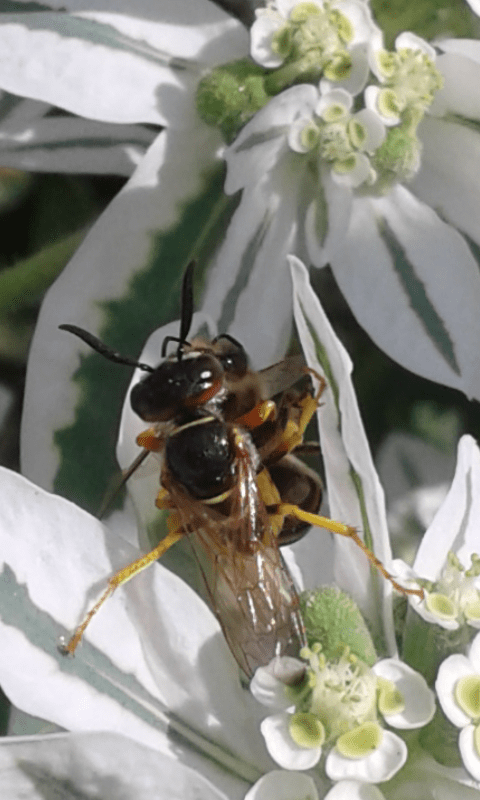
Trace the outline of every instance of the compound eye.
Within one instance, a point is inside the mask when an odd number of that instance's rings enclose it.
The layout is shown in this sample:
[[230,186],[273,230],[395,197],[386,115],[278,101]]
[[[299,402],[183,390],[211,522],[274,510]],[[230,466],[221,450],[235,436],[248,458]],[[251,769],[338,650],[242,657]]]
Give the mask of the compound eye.
[[248,358],[243,346],[239,343],[230,339],[225,336],[220,336],[215,342],[215,353],[222,365],[228,377],[233,377],[240,378],[244,376],[248,369]]

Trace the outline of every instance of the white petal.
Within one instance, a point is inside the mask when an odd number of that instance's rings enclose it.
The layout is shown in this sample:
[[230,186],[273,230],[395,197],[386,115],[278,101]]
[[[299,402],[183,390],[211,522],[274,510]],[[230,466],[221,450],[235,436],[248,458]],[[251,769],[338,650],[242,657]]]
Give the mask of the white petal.
[[475,671],[480,675],[480,635],[476,635],[469,648],[468,653],[468,658],[472,665]]
[[281,93],[260,110],[242,130],[231,146],[225,151],[225,159],[227,163],[227,176],[225,187],[226,194],[232,194],[247,185],[258,182],[260,176],[269,172],[277,164],[281,155],[287,153],[287,136],[289,127],[296,119],[310,117],[318,100],[318,92],[312,85],[302,85],[292,87]]
[[480,4],[479,0],[467,0],[468,3],[472,10],[475,14],[480,15]]
[[349,76],[342,80],[333,82],[325,78],[320,79],[320,91],[325,92],[332,90],[336,87],[340,87],[351,93],[354,97],[361,92],[365,86],[368,78],[369,70],[369,65],[367,47],[363,43],[355,46],[350,50],[350,54],[352,61],[352,65]]
[[436,58],[436,50],[422,38],[415,34],[407,31],[400,34],[395,41],[395,47],[397,50],[404,49],[419,50],[429,57],[434,62]]
[[374,85],[370,85],[365,89],[364,96],[365,104],[366,108],[370,110],[377,115],[385,126],[390,127],[396,125],[400,122],[400,116],[396,116],[389,114],[388,116],[382,113],[379,106],[378,99],[382,88]]
[[[374,551],[388,568],[390,559],[390,553],[383,494],[371,457],[351,381],[351,362],[346,352],[333,331],[318,300],[310,286],[307,272],[300,260],[290,255],[289,259],[294,285],[294,310],[297,327],[307,363],[322,374],[325,370],[332,385],[328,385],[324,393],[318,415],[321,444],[325,459],[327,483],[331,517],[364,530],[367,524],[372,537]],[[335,573],[338,585],[353,596],[372,626],[386,642],[386,650],[392,654],[396,651],[391,613],[391,591],[386,581],[372,581],[367,559],[357,546],[340,535],[334,537],[336,554]],[[315,336],[322,348],[321,363],[310,330],[315,331]],[[352,467],[362,486],[361,503],[358,493],[358,485],[352,479]]]
[[352,108],[353,102],[353,96],[349,91],[343,88],[335,88],[321,93],[315,109],[315,114],[318,116],[322,116],[325,110],[329,108],[332,105],[340,105],[344,107],[346,112]]
[[386,722],[393,727],[401,729],[412,729],[424,726],[433,718],[436,708],[434,694],[427,684],[423,676],[398,659],[385,659],[376,663],[372,669],[375,674],[393,682],[404,698],[405,704],[404,710],[400,713],[385,715]]
[[384,796],[378,787],[354,780],[340,780],[326,795],[324,800],[384,800]]
[[461,678],[470,676],[476,674],[472,664],[464,655],[456,654],[449,657],[443,661],[439,668],[435,684],[435,689],[442,708],[449,720],[456,726],[461,728],[467,725],[471,722],[471,718],[460,708],[455,699],[454,693],[456,685]]
[[417,574],[430,580],[437,580],[446,561],[448,552],[452,550],[464,560],[464,566],[469,566],[471,554],[478,549],[478,520],[480,512],[480,450],[471,436],[463,436],[459,443],[456,471],[450,490],[422,540],[414,564],[414,568]]
[[305,218],[305,234],[309,257],[316,267],[321,267],[330,261],[332,255],[343,238],[349,223],[353,199],[352,189],[334,180],[331,170],[329,168],[321,170],[321,181],[317,191],[318,196],[308,206]]
[[307,153],[313,148],[304,144],[302,137],[302,135],[306,127],[314,124],[312,118],[303,117],[294,121],[291,125],[288,132],[288,143],[290,148],[294,151],[300,153]]
[[[106,37],[112,32],[102,24],[65,15],[36,15],[2,16],[0,27],[0,64],[2,88],[10,92],[48,102],[77,114],[108,122],[145,122],[164,124],[171,120],[168,110],[160,111],[158,89],[161,84],[169,89],[169,98],[182,103],[182,96],[186,97],[188,74],[181,75],[179,69],[161,65],[159,58],[146,58],[115,45],[111,46],[94,42],[95,34]],[[177,114],[181,108],[177,103]]]
[[425,601],[428,596],[428,592],[425,592],[425,598],[423,601],[418,597],[413,596],[409,597],[409,603],[413,606],[420,617],[429,623],[437,625],[443,629],[452,631],[456,630],[460,627],[460,623],[454,619],[444,619],[435,613],[428,610]]
[[371,168],[369,158],[362,153],[357,153],[355,156],[355,167],[347,173],[332,171],[332,180],[342,185],[354,188],[356,188],[366,181],[370,174]]
[[257,781],[244,798],[244,800],[297,800],[319,800],[319,796],[312,778],[302,773],[291,771],[274,770],[269,772]]
[[[245,779],[257,775],[248,764],[264,770],[266,762],[258,729],[258,705],[239,685],[237,669],[213,615],[191,589],[157,562],[112,596],[92,622],[73,660],[58,653],[59,635],[68,636],[103,589],[107,578],[117,569],[131,562],[139,553],[89,515],[63,499],[45,493],[16,474],[1,469],[0,548],[4,563],[0,584],[0,679],[3,689],[16,706],[73,731],[98,730],[124,734],[167,755],[181,753],[184,763],[195,764],[207,752],[206,776],[216,773],[215,762],[223,758],[220,750],[211,750],[212,732],[221,730],[221,741],[230,754],[227,759],[234,771],[246,768]],[[177,729],[183,741],[172,743],[169,733]]]
[[252,365],[257,369],[269,366],[284,355],[290,336],[292,320],[291,312],[292,302],[291,280],[286,267],[286,256],[296,245],[298,208],[304,201],[302,181],[302,173],[298,174],[298,163],[292,164],[288,159],[275,170],[262,176],[256,184],[244,190],[240,205],[232,218],[224,241],[218,251],[208,273],[207,284],[201,309],[214,320],[219,332],[228,332],[242,343],[250,357]]
[[480,781],[480,756],[475,746],[474,737],[475,729],[475,725],[468,725],[460,732],[459,739],[459,748],[463,763],[468,772],[478,781]]
[[305,770],[314,767],[319,761],[322,749],[321,747],[311,748],[304,748],[297,745],[290,736],[288,726],[290,715],[286,713],[281,713],[264,718],[261,724],[261,731],[265,739],[266,746],[270,755],[279,766],[287,770]]
[[356,0],[343,0],[339,5],[338,10],[349,19],[352,24],[354,31],[354,36],[351,45],[354,46],[360,43],[368,42],[373,32],[376,28],[370,11],[370,7],[367,3]]
[[384,82],[384,77],[381,71],[380,71],[377,57],[378,51],[385,49],[385,44],[383,39],[383,35],[380,29],[376,29],[370,39],[368,51],[368,59],[370,68],[375,76],[380,82]]
[[272,42],[274,34],[286,23],[279,17],[275,17],[267,11],[267,13],[258,16],[251,29],[251,37],[250,54],[254,61],[267,68],[275,68],[280,66],[284,62],[284,57],[280,56],[272,50]]
[[458,38],[446,38],[436,42],[436,46],[441,51],[469,58],[478,63],[480,63],[480,43],[478,39]]
[[163,10],[155,20],[136,18],[131,14],[87,13],[77,16],[71,14],[46,12],[34,14],[2,15],[0,27],[0,79],[2,87],[14,93],[40,99],[87,117],[112,122],[148,122],[160,124],[182,120],[201,72],[194,59],[213,64],[245,55],[248,51],[247,33],[241,24],[217,11],[213,16],[208,14],[208,3],[199,3],[197,9],[205,12],[207,18],[196,26],[193,22],[197,15],[190,3],[180,0],[178,11],[171,14],[171,4],[162,1]]
[[[275,4],[281,14],[286,18],[288,18],[293,8],[298,4],[299,0],[275,0]],[[324,5],[323,0],[312,0],[313,4],[317,6],[319,9],[323,9]]]
[[[480,217],[476,212],[477,204],[480,200],[480,185],[476,179],[480,166],[480,135],[476,130],[454,121],[425,117],[418,129],[423,147],[420,168],[410,185],[413,192],[423,201],[438,210],[443,219],[468,235],[478,246],[480,243]],[[448,193],[444,190],[448,184]],[[463,278],[459,284],[463,285]]]
[[384,125],[378,115],[369,109],[363,109],[354,115],[353,119],[359,121],[365,128],[367,132],[367,137],[362,149],[370,154],[379,147],[385,139],[386,133]]
[[349,759],[341,755],[335,749],[331,750],[326,759],[325,769],[328,776],[333,780],[341,780],[347,778],[354,779],[368,783],[378,783],[388,780],[395,775],[405,763],[408,753],[406,743],[395,734],[385,730],[379,747],[370,755],[360,759]]
[[444,78],[444,86],[436,94],[433,103],[429,109],[429,114],[436,116],[455,114],[465,118],[478,120],[480,116],[480,64],[467,57],[451,53],[447,53],[438,57],[437,66]]
[[46,791],[50,797],[100,797],[105,800],[150,800],[161,795],[172,800],[184,800],[190,797],[200,800],[226,800],[228,790],[241,792],[242,781],[237,781],[237,786],[225,784],[222,793],[199,772],[186,767],[174,758],[165,756],[124,736],[102,733],[66,734],[50,736],[3,738],[0,750],[0,795],[7,800],[41,800]]
[[256,671],[250,683],[250,691],[257,701],[261,703],[262,705],[280,710],[285,710],[292,705],[292,701],[286,694],[286,687],[292,677],[302,675],[304,668],[304,663],[294,658],[288,657],[276,657],[265,667],[259,667]]
[[[330,260],[336,279],[358,321],[385,352],[405,367],[430,379],[462,389],[468,396],[480,396],[480,376],[477,366],[477,344],[480,337],[480,319],[477,311],[480,304],[480,277],[478,266],[462,236],[402,186],[398,186],[382,199],[355,198],[353,205],[349,230]],[[377,313],[370,313],[374,305]]]
[[54,172],[120,175],[129,177],[143,158],[155,135],[153,131],[139,125],[113,125],[90,120],[62,116],[53,118],[40,118],[18,127],[3,125],[0,134],[0,148],[2,165],[38,172]]

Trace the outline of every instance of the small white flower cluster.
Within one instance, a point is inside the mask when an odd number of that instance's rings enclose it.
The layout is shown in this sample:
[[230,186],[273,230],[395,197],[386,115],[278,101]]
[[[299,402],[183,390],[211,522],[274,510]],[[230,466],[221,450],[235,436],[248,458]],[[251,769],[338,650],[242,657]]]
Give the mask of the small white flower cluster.
[[[271,79],[277,90],[299,82],[317,82],[319,97],[314,106],[296,118],[289,131],[288,144],[297,153],[313,153],[330,167],[333,180],[351,187],[375,186],[375,191],[382,191],[397,181],[413,177],[420,167],[420,144],[415,131],[442,84],[441,76],[435,67],[435,49],[413,33],[402,33],[396,40],[396,53],[383,50],[382,34],[374,24],[366,3],[345,0],[338,2],[295,2],[291,0],[274,0],[267,9],[258,11],[251,33],[251,55],[261,66],[278,69]],[[387,136],[387,129],[395,129],[395,133]]]
[[251,684],[251,691],[257,700],[278,712],[262,720],[261,729],[269,754],[285,770],[305,770],[316,767],[326,747],[325,773],[332,781],[355,780],[372,784],[388,780],[404,765],[408,755],[406,743],[397,735],[383,726],[379,719],[398,729],[412,729],[422,727],[432,719],[435,709],[434,695],[421,675],[397,659],[391,658],[378,661],[371,669],[346,649],[338,658],[326,660],[318,644],[301,652],[304,663],[295,659],[276,658],[266,667],[257,669]]
[[396,573],[404,582],[421,586],[424,591],[424,600],[412,596],[408,599],[417,612],[425,621],[436,624],[448,630],[457,630],[460,626],[467,624],[474,628],[480,628],[480,557],[475,553],[470,554],[471,563],[469,568],[465,567],[455,552],[449,551],[443,566],[435,580],[424,580],[413,570],[400,560],[395,560]]
[[356,187],[363,183],[373,183],[377,178],[367,154],[372,154],[385,139],[385,127],[376,113],[365,108],[355,113],[351,113],[354,100],[352,95],[344,89],[335,89],[320,96],[312,117],[296,119],[290,128],[288,139],[290,147],[296,152],[305,153],[317,147],[320,158],[331,164],[332,176],[336,182]]
[[251,55],[256,62],[267,68],[277,68],[286,62],[297,65],[297,71],[305,70],[307,58],[309,70],[324,74],[327,79],[340,80],[345,77],[345,72],[351,73],[351,66],[361,47],[365,46],[378,29],[374,22],[367,4],[361,0],[308,0],[304,2],[297,0],[271,0],[266,9],[256,10],[256,19],[251,30]]

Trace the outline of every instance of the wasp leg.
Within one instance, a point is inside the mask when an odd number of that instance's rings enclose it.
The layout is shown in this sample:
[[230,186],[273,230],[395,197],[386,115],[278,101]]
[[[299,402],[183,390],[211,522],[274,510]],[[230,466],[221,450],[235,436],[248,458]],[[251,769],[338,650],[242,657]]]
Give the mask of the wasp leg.
[[382,563],[368,547],[363,542],[354,528],[343,523],[337,522],[325,517],[302,510],[296,505],[285,503],[280,503],[275,511],[281,514],[292,515],[305,522],[313,526],[319,527],[328,530],[332,533],[348,537],[362,550],[367,558],[386,579],[389,580],[396,590],[405,595],[416,595],[423,599],[424,595],[423,589],[408,589],[397,583],[393,577],[386,569]]
[[136,441],[137,445],[149,451],[156,452],[160,450],[164,443],[163,437],[159,435],[155,428],[151,427],[144,431],[143,431],[137,436]]
[[142,556],[117,572],[109,579],[107,588],[97,602],[88,613],[82,622],[76,629],[74,633],[66,645],[61,647],[63,653],[73,655],[77,647],[81,640],[86,629],[92,619],[104,603],[113,593],[118,587],[124,584],[150,565],[159,558],[174,544],[184,536],[184,532],[177,529],[169,532],[163,540],[150,552]]
[[267,400],[260,403],[252,409],[235,420],[236,424],[251,430],[260,426],[267,420],[276,417],[277,409],[275,402],[272,400]]

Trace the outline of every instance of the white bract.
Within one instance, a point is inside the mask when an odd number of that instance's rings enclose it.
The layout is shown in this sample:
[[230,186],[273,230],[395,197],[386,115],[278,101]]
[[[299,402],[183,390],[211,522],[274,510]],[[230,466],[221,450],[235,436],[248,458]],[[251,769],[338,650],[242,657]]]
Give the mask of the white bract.
[[451,488],[423,538],[412,568],[400,560],[394,561],[394,569],[402,580],[421,585],[424,589],[425,597],[423,601],[413,596],[409,598],[411,605],[423,619],[449,630],[455,630],[464,625],[480,628],[480,574],[478,528],[480,494],[480,451],[471,436],[463,436],[459,444],[457,466]]
[[476,780],[480,781],[480,635],[476,635],[469,649],[468,656],[457,654],[448,657],[440,666],[435,686],[440,703],[445,714],[454,725],[461,729],[458,742],[460,753],[465,767]]
[[[349,89],[339,80],[295,77],[296,85],[287,85],[244,126],[225,154],[227,169],[226,192],[233,194],[243,189],[242,199],[218,256],[222,263],[241,263],[248,250],[258,284],[268,256],[264,241],[268,236],[274,259],[282,262],[286,252],[304,253],[315,266],[331,265],[339,285],[355,315],[376,343],[402,364],[427,377],[462,389],[470,396],[480,396],[480,382],[476,358],[476,343],[480,336],[480,323],[477,312],[480,301],[480,280],[477,262],[467,241],[480,244],[480,227],[474,210],[478,204],[478,187],[472,176],[478,174],[480,143],[476,126],[479,114],[480,57],[477,43],[450,40],[440,44],[441,54],[414,34],[400,34],[394,51],[384,51],[380,35],[374,30],[369,57],[372,70],[355,89]],[[213,269],[205,300],[205,310],[211,314],[234,279],[217,268]],[[269,83],[290,66],[287,60],[266,76]],[[316,4],[300,4],[301,14],[318,16]],[[238,306],[233,329],[240,324],[241,311]],[[261,20],[272,20],[269,8]]]
[[390,726],[405,730],[422,727],[432,719],[435,709],[434,695],[421,675],[397,659],[382,659],[371,668],[347,651],[337,659],[326,659],[319,646],[301,653],[307,663],[301,680],[301,661],[294,670],[291,658],[281,675],[279,659],[264,668],[258,668],[251,685],[252,694],[262,703],[272,707],[278,697],[277,708],[288,708],[266,718],[260,727],[270,754],[283,769],[306,770],[317,765],[326,746],[325,773],[333,781],[349,778],[370,783],[379,783],[390,779],[404,764],[407,758],[407,746],[401,738],[384,728],[380,721],[382,717]]

